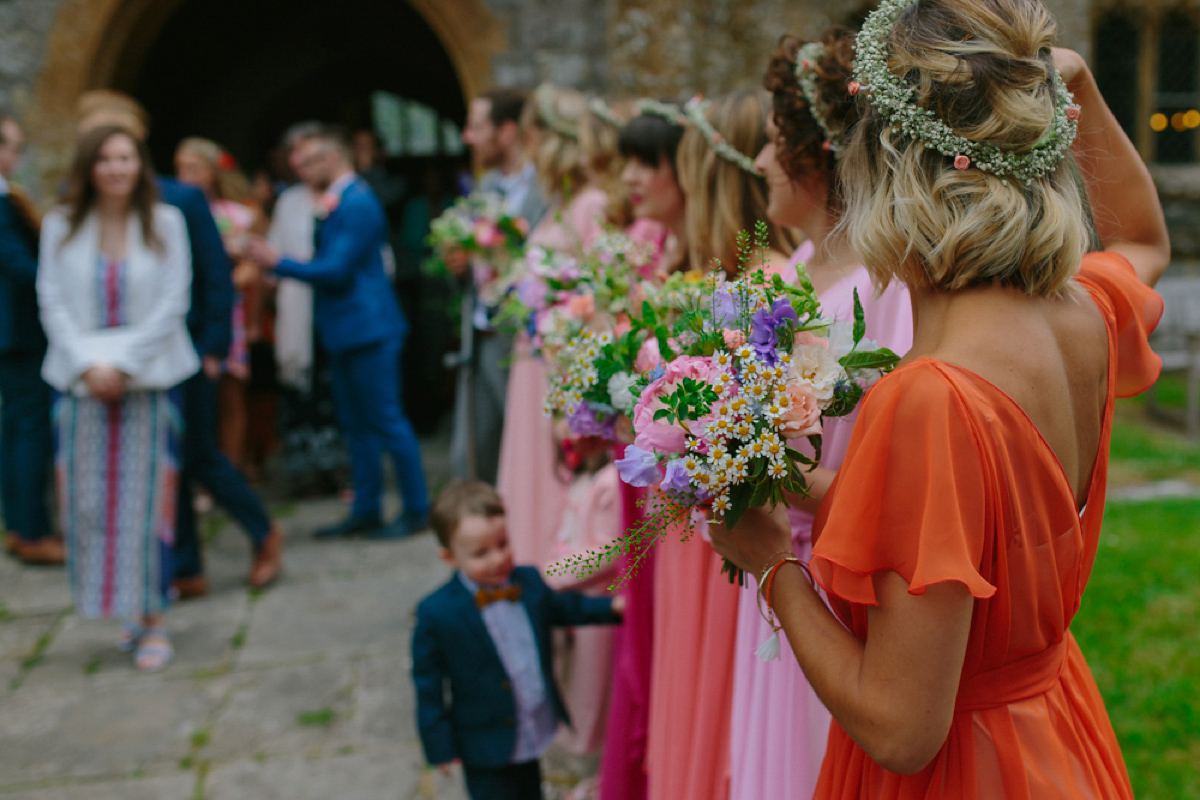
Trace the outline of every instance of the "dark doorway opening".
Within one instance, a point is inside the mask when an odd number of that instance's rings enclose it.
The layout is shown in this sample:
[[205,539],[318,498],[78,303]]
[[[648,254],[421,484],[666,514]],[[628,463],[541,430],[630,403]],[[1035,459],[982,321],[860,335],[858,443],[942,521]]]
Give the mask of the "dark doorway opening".
[[[397,253],[396,288],[411,324],[403,366],[406,405],[419,432],[431,432],[452,402],[453,380],[441,366],[442,353],[454,346],[454,332],[447,317],[448,287],[421,277],[417,260],[399,253],[408,201],[420,195],[432,169],[449,189],[461,161],[457,132],[466,115],[463,91],[456,70],[442,43],[421,15],[405,0],[182,0],[148,48],[127,53],[115,74],[133,76],[124,88],[144,103],[151,117],[150,149],[160,172],[172,174],[175,145],[187,136],[202,136],[220,143],[247,172],[280,165],[271,155],[289,124],[311,119],[340,124],[350,131],[373,128],[390,147],[386,168],[401,180],[405,192],[388,206],[393,248]],[[413,118],[431,124],[435,133],[417,136],[425,145],[406,151],[379,115],[382,107],[395,129],[396,108],[415,109]]]

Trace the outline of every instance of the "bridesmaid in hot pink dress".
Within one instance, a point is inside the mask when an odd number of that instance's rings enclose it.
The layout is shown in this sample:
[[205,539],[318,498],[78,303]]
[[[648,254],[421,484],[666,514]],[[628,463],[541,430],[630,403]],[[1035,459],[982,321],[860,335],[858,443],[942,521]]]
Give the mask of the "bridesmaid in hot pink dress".
[[[868,338],[902,355],[911,346],[912,318],[908,291],[896,281],[878,296],[866,270],[834,228],[839,220],[835,173],[838,148],[856,113],[844,88],[851,77],[852,35],[846,30],[834,27],[815,45],[788,38],[772,56],[764,82],[773,95],[773,111],[768,122],[769,142],[756,161],[769,186],[768,216],[774,221],[800,227],[810,239],[795,255],[804,263],[828,318],[853,322],[853,297],[856,289],[866,314]],[[814,791],[827,739],[830,716],[805,679],[785,640],[781,639],[781,660],[765,662],[754,657],[754,650],[773,632],[758,610],[756,584],[743,588],[739,602],[733,703],[730,800],[760,800],[767,797],[810,797]],[[814,509],[845,454],[856,414],[825,422],[820,469],[812,473],[813,498],[789,511],[795,555],[808,561]],[[796,72],[817,75],[815,98],[807,98]]]
[[[731,709],[739,589],[720,572],[721,560],[703,540],[704,526],[700,525],[696,535],[682,543],[678,531],[668,531],[658,548],[655,581],[655,619],[648,758],[649,800],[725,800],[729,792]],[[727,271],[738,264],[735,241],[740,230],[753,230],[756,221],[766,219],[767,187],[751,161],[767,142],[765,123],[769,104],[764,92],[737,92],[717,99],[692,122],[680,145],[678,160],[680,183],[686,198],[686,228],[689,268],[707,271],[716,257]],[[794,230],[770,223],[767,272],[782,272],[801,238]],[[713,148],[714,132],[733,150]],[[752,260],[750,268],[764,266]]]

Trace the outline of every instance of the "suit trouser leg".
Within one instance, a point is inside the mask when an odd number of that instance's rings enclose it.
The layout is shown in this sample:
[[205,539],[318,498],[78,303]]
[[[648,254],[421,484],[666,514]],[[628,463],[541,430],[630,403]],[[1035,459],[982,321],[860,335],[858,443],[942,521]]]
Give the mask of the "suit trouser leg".
[[47,492],[53,456],[53,439],[51,427],[51,391],[40,375],[42,354],[19,354],[0,357],[0,494],[6,527],[27,541],[36,541],[51,534]]
[[184,426],[183,466],[180,475],[177,514],[176,540],[173,551],[175,577],[192,577],[203,573],[202,556],[192,500],[193,483],[198,482],[212,494],[214,500],[241,526],[255,546],[261,543],[270,531],[270,516],[262,501],[237,469],[218,448],[216,434],[216,384],[201,372],[186,381],[183,386]]
[[497,333],[492,334],[476,331],[473,352],[473,377],[470,400],[474,422],[474,435],[476,459],[476,474],[478,479],[493,485],[497,478],[504,419],[509,363],[512,347],[512,336]]
[[[381,453],[387,451],[393,462],[405,513],[424,514],[430,507],[417,438],[404,412],[400,399],[399,355],[401,348],[400,341],[391,341],[337,355],[334,377],[339,409],[353,410],[353,415],[340,411],[344,425],[350,425],[347,435],[355,476],[355,514],[380,509],[382,489]],[[365,483],[363,490],[371,493],[360,507],[360,469]]]
[[349,452],[354,493],[353,517],[380,515],[382,511],[382,450],[377,440],[372,437],[367,418],[369,402],[366,397],[375,387],[369,383],[364,386],[358,383],[360,372],[364,373],[368,371],[362,364],[366,351],[376,349],[377,345],[342,353],[330,354],[330,369],[335,410]]
[[463,767],[464,777],[471,800],[542,800],[540,763],[535,760],[518,764],[511,764],[497,768]]

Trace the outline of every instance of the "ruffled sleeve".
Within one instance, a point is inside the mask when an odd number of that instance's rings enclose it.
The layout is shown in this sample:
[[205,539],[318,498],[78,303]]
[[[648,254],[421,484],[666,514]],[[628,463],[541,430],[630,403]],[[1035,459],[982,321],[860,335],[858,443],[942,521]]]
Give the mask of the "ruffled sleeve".
[[935,362],[922,360],[911,363],[881,381],[867,394],[843,465],[815,523],[816,542],[811,562],[814,575],[827,592],[852,603],[876,605],[873,573],[894,570],[909,583],[911,594],[923,594],[931,583],[959,581],[977,598],[989,598],[997,589],[979,572],[986,549],[992,545],[990,469],[965,392],[972,390]]
[[1147,389],[1158,377],[1161,370],[1161,359],[1150,347],[1148,337],[1158,324],[1163,312],[1163,300],[1154,290],[1142,283],[1129,261],[1118,253],[1102,251],[1085,255],[1076,281],[1088,290],[1106,316],[1111,330],[1115,330],[1116,359],[1116,395],[1124,397],[1135,395]]

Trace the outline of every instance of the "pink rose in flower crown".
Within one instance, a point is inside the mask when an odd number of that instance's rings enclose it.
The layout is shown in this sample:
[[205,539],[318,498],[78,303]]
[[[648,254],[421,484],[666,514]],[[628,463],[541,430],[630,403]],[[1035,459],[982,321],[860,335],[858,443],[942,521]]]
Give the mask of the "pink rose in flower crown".
[[[666,407],[660,398],[673,393],[682,379],[691,378],[707,383],[715,375],[709,358],[684,356],[676,359],[665,365],[664,374],[645,387],[634,409],[633,422],[636,433],[634,444],[641,449],[661,454],[681,453],[686,449],[687,433],[680,425],[654,419],[655,412]],[[694,422],[698,429],[703,425],[699,422]]]
[[787,386],[789,405],[781,416],[780,432],[789,440],[822,433],[822,421],[820,404],[809,385],[791,381]]

